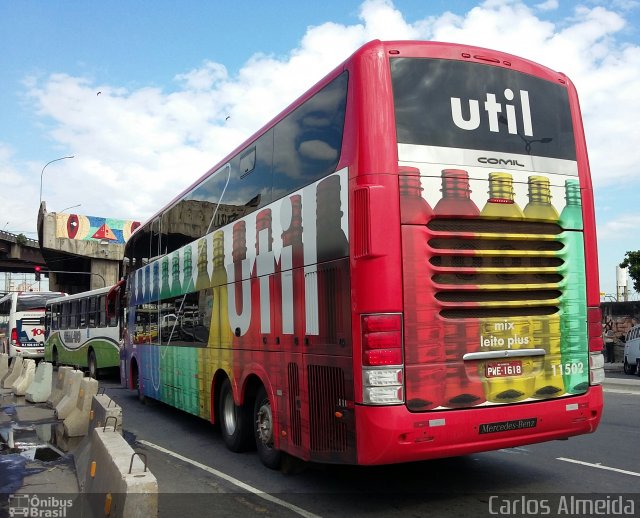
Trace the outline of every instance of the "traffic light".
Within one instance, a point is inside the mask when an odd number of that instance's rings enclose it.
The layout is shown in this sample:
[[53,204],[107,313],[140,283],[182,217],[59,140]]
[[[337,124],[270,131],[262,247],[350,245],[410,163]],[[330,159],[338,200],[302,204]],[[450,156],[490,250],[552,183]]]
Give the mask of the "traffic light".
[[35,279],[36,281],[40,281],[41,279],[41,268],[40,266],[36,266],[34,267]]

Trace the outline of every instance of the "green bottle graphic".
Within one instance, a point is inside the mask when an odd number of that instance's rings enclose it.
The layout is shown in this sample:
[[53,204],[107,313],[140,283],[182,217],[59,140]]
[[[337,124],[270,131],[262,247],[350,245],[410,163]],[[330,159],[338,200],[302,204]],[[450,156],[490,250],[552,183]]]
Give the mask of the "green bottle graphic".
[[192,249],[191,245],[187,245],[184,249],[183,279],[182,292],[186,294],[194,291],[193,271],[192,264]]
[[169,281],[169,256],[164,256],[161,262],[161,282],[160,299],[162,300],[171,297],[171,291]]
[[586,323],[587,319],[586,310],[586,288],[584,246],[582,233],[574,230],[583,228],[579,181],[570,179],[565,182],[566,205],[561,214],[559,222],[564,231],[561,238],[564,246],[562,253],[564,264],[565,289],[561,300],[561,330],[562,336],[561,343],[562,373],[566,391],[572,394],[585,393],[588,387],[588,343]]
[[181,288],[180,275],[181,272],[180,267],[180,250],[176,250],[172,256],[172,274],[171,291],[171,295],[175,297],[183,293]]

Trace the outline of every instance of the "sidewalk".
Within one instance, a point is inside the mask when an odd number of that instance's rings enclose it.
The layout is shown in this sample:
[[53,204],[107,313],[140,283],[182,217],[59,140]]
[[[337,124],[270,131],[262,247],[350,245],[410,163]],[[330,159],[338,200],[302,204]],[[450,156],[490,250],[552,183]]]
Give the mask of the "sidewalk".
[[640,377],[636,375],[623,375],[623,377],[610,377],[609,374],[616,374],[616,376],[623,373],[623,362],[618,363],[605,363],[605,380],[603,384],[604,389],[617,392],[622,392],[640,394]]

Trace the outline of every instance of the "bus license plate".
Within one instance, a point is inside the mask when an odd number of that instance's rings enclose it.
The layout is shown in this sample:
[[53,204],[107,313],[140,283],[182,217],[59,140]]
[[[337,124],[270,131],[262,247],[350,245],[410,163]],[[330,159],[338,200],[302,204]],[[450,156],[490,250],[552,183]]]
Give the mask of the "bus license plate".
[[518,360],[512,361],[488,362],[485,367],[485,373],[487,378],[501,377],[521,375],[523,372],[522,365],[522,361]]

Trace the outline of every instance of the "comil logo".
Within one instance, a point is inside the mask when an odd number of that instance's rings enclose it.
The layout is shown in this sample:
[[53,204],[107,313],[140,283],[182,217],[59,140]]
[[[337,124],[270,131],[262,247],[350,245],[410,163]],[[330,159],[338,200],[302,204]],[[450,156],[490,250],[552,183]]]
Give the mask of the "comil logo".
[[[503,95],[507,102],[503,104],[497,101],[496,94],[488,92],[483,106],[488,119],[490,132],[500,132],[500,123],[506,119],[507,130],[511,134],[518,134],[520,126],[524,135],[533,137],[533,132],[528,90],[519,90],[519,102],[508,104],[516,98],[512,89],[506,88]],[[463,101],[457,97],[451,97],[451,109],[453,122],[461,129],[471,131],[480,127],[481,121],[480,101],[475,99],[467,100],[468,105],[463,112]]]

